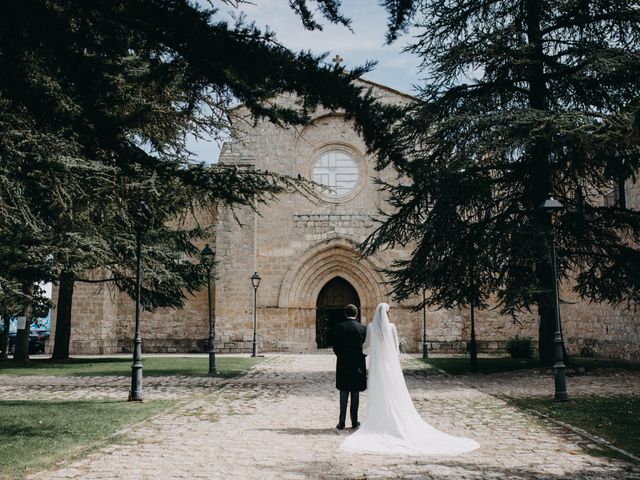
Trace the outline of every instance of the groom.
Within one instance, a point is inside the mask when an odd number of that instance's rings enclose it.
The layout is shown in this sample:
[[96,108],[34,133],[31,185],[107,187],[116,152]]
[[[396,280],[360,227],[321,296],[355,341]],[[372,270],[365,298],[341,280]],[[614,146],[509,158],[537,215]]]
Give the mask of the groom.
[[359,392],[366,390],[367,383],[366,374],[365,356],[361,350],[366,336],[366,327],[357,321],[358,310],[355,305],[349,304],[344,309],[346,320],[338,323],[333,327],[333,350],[337,357],[336,370],[336,387],[340,392],[340,413],[337,428],[341,430],[345,428],[346,412],[349,395],[351,396],[350,415],[352,428],[358,428],[359,424],[358,419]]

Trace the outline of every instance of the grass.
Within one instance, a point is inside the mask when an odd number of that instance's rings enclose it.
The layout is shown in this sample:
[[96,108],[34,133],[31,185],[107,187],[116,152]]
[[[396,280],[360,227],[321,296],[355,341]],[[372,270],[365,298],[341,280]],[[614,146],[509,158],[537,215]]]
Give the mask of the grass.
[[[541,365],[538,359],[513,359],[509,357],[479,357],[478,362],[479,372],[485,374],[515,371],[524,369],[539,368]],[[424,360],[425,363],[435,368],[440,369],[452,375],[457,375],[473,373],[470,366],[470,361],[468,357],[437,357]],[[582,367],[588,369],[611,368],[618,368],[634,370],[640,370],[640,363],[622,362],[624,361],[592,358],[576,357],[571,357],[571,367]]]
[[[536,359],[513,359],[509,357],[479,357],[478,362],[479,372],[487,374],[492,373],[505,372],[531,368],[536,368],[540,366],[540,362]],[[438,358],[429,358],[423,361],[431,366],[444,371],[452,375],[457,375],[473,373],[470,366],[470,361],[468,357],[440,357]]]
[[640,363],[621,360],[609,359],[605,359],[586,357],[577,357],[571,359],[571,364],[589,369],[614,368],[629,370],[640,371]]
[[[520,408],[531,409],[542,413],[552,418],[580,428],[594,435],[604,438],[616,446],[636,456],[640,456],[640,398],[629,396],[603,397],[591,396],[589,397],[574,397],[569,402],[559,403],[552,403],[548,399],[534,398],[525,398],[511,399],[510,402]],[[615,452],[609,451],[607,456],[619,457]]]
[[[131,374],[131,358],[117,357],[119,358],[106,357],[102,358],[79,358],[66,361],[56,361],[49,359],[32,359],[26,363],[16,363],[12,360],[0,360],[0,375],[41,375],[64,376],[127,376]],[[143,375],[148,376],[185,375],[194,376],[208,376],[208,357],[142,357]],[[241,357],[216,357],[219,378],[229,378],[238,376],[264,359],[263,358]]]
[[[176,401],[153,401],[129,403],[116,401],[0,401],[0,479],[21,478],[30,472],[46,469],[61,461],[79,456],[97,447],[126,440],[124,436],[117,433],[122,428],[139,422],[176,405]],[[101,358],[81,358],[64,361],[54,361],[50,359],[33,359],[26,363],[15,363],[11,360],[0,360],[0,375],[100,376],[130,376],[132,359],[123,357],[105,357]],[[143,357],[144,376],[184,375],[208,377],[208,357]],[[247,357],[217,357],[218,377],[228,378],[240,375],[264,359]]]
[[46,469],[64,460],[73,458],[92,449],[106,444],[124,441],[126,437],[117,433],[122,428],[142,421],[152,416],[169,409],[175,405],[175,401],[155,401],[129,403],[114,401],[0,401],[0,478],[12,479],[21,478],[29,472]]

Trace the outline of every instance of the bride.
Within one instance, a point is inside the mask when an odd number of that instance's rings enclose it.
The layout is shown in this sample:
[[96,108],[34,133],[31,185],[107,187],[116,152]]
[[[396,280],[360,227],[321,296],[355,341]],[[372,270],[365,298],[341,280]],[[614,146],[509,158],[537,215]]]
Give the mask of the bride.
[[370,358],[368,388],[368,395],[365,417],[360,428],[343,442],[340,447],[341,451],[364,453],[419,455],[454,455],[473,450],[480,446],[476,441],[447,434],[434,428],[422,420],[415,408],[408,392],[400,364],[398,340],[396,328],[389,320],[389,304],[382,303],[377,306],[374,318],[367,328],[366,338],[363,349],[369,351]]

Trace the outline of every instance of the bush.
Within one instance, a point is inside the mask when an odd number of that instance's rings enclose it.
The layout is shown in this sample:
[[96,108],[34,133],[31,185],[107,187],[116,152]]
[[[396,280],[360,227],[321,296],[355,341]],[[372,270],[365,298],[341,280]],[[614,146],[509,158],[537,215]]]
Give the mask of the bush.
[[399,349],[400,353],[406,353],[407,351],[407,343],[405,337],[400,337],[399,340]]
[[596,352],[595,351],[595,342],[586,340],[588,341],[585,341],[581,348],[580,355],[583,357],[594,357]]
[[524,359],[532,358],[533,354],[533,346],[531,337],[518,337],[517,335],[514,337],[510,337],[506,344],[506,351],[510,354],[511,358]]

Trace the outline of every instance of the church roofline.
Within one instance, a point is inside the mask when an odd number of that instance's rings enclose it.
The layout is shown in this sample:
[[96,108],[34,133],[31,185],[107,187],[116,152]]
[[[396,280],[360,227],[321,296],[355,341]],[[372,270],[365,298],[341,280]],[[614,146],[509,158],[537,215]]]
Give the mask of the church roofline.
[[370,85],[390,92],[397,95],[402,96],[413,101],[417,101],[418,99],[416,96],[406,93],[385,85],[380,83],[375,82],[359,76],[356,80]]
[[[417,97],[407,93],[398,90],[380,83],[375,82],[364,78],[360,77],[355,79],[355,82],[361,82],[367,84],[371,86],[385,90],[393,94],[404,97],[408,99],[413,101],[417,101],[418,99]],[[235,106],[230,108],[229,111],[232,112],[244,107],[245,103],[240,103]]]

